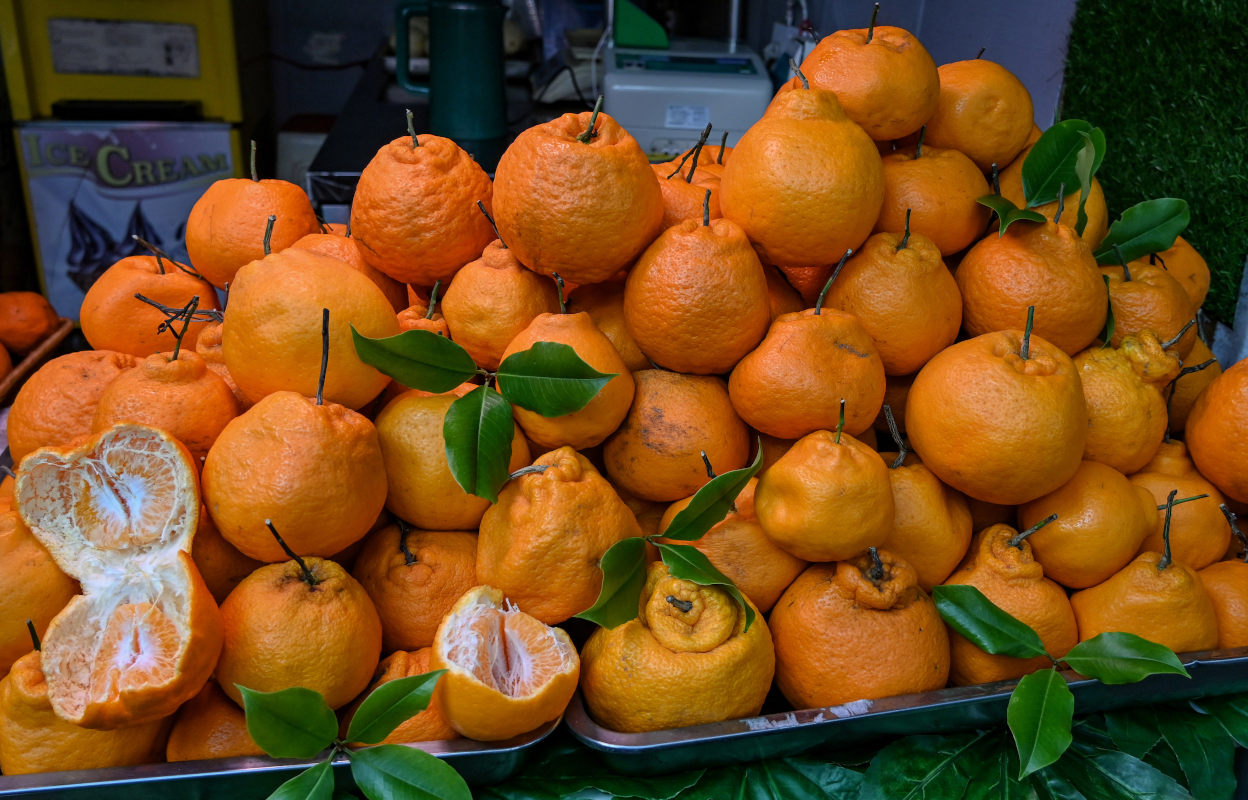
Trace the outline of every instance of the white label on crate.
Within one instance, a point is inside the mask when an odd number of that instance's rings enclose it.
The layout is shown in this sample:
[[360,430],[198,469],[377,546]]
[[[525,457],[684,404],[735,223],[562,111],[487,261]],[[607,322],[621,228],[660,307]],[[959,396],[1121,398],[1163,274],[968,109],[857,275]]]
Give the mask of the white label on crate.
[[54,71],[61,74],[95,74],[198,78],[200,73],[197,30],[194,25],[186,24],[94,19],[53,18],[48,20],[49,39]]
[[692,105],[678,105],[670,104],[666,106],[665,123],[665,128],[698,130],[703,129],[710,120],[710,106]]

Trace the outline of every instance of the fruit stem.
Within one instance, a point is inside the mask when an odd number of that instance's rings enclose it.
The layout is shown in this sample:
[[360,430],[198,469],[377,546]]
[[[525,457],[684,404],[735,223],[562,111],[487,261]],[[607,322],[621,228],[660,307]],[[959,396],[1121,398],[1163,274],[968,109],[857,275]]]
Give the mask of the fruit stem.
[[1165,350],[1175,346],[1178,342],[1197,321],[1195,317],[1194,317],[1186,323],[1174,337],[1166,341],[1161,344],[1162,349]]
[[975,57],[976,60],[981,59],[983,55],[986,50],[986,47],[981,47],[977,53]]
[[250,143],[250,154],[249,163],[251,180],[254,182],[259,182],[256,164],[257,144],[255,140],[251,138]]
[[991,176],[993,192],[998,196],[1001,196],[1000,180],[999,179],[1000,172],[997,162],[993,162],[991,166],[992,170]]
[[170,361],[177,361],[179,356],[181,346],[185,335],[192,321],[200,299],[198,295],[195,295],[182,310],[181,316],[184,321],[181,329],[176,336],[175,346]]
[[223,283],[223,299],[221,312],[223,321],[223,316],[224,310],[228,307],[230,288],[230,280]]
[[16,480],[16,475],[10,467],[6,465],[0,465],[0,474],[2,474],[8,478]]
[[568,314],[567,309],[564,292],[565,287],[565,283],[562,277],[556,272],[551,273],[556,283],[560,314]]
[[872,562],[871,566],[863,573],[877,588],[884,577],[884,570],[883,565],[876,547],[872,546],[867,549]]
[[708,479],[713,479],[717,477],[709,458],[705,450],[701,450],[700,453]]
[[548,469],[550,465],[540,464],[535,464],[520,468],[508,475],[508,480],[512,480],[530,474],[542,474]]
[[1172,557],[1170,537],[1170,530],[1173,506],[1175,498],[1178,493],[1178,489],[1173,489],[1169,492],[1165,506],[1165,516],[1163,526],[1163,540],[1164,550],[1162,559],[1157,563],[1157,569],[1161,571],[1167,568],[1172,562]]
[[405,566],[410,566],[418,562],[417,557],[411,551],[407,543],[408,535],[413,527],[405,521],[396,517],[396,523],[399,529],[399,544],[400,550],[404,557]]
[[[1206,492],[1198,495],[1178,499],[1169,504],[1175,506],[1188,502],[1204,499],[1210,497]],[[1160,511],[1166,508],[1166,504],[1156,506],[1156,510]]]
[[895,469],[901,466],[904,462],[909,451],[897,425],[893,412],[889,404],[884,404],[882,408],[889,430],[890,434],[898,448],[898,456],[890,466],[889,469]]
[[265,256],[271,255],[271,238],[276,219],[276,215],[270,215],[267,221],[263,241],[263,251]]
[[1126,260],[1122,252],[1120,245],[1114,243],[1113,248],[1124,271],[1124,281],[1131,281],[1132,277]]
[[271,520],[266,518],[264,522],[271,532],[284,552],[293,560],[297,563],[303,574],[303,579],[309,586],[314,587],[319,584],[320,580],[316,578],[304,560],[291,549],[284,541],[276,529]]
[[713,124],[709,123],[706,125],[693,149],[689,172],[687,174],[685,179],[687,184],[691,184],[693,176],[697,166],[698,160],[707,140]]
[[726,129],[722,134],[721,139],[720,149],[717,156],[716,163],[722,165],[724,150],[726,147],[726,143],[729,133]]
[[203,275],[188,265],[183,265],[171,257],[162,249],[142,238],[136,234],[132,234],[131,239],[148,250],[157,257],[158,265],[162,274],[166,273],[161,259],[168,261],[181,271],[198,279],[203,280]]
[[906,213],[903,238],[895,249],[896,252],[907,247],[911,232],[910,225],[910,221],[912,209],[907,207]]
[[1168,271],[1168,268],[1165,262],[1163,257],[1158,253],[1151,253],[1149,257],[1150,261],[1150,265],[1155,265],[1159,262],[1161,263],[1162,267]]
[[1058,518],[1058,514],[1055,513],[1050,515],[1026,530],[1018,533],[1008,541],[1008,545],[1021,550],[1023,541],[1028,537]]
[[678,599],[673,595],[667,595],[665,599],[669,604],[678,610],[683,613],[689,613],[693,608],[693,603],[690,601]]
[[866,43],[870,43],[873,39],[876,22],[880,8],[880,2],[875,2],[868,31],[866,38]]
[[675,169],[665,177],[669,180],[679,173],[692,155],[693,153],[693,149],[689,149],[683,156]]
[[925,135],[926,125],[924,124],[920,129],[916,143],[915,158],[917,160],[922,157],[922,146]]
[[589,144],[592,139],[596,137],[598,133],[595,129],[596,123],[604,101],[604,96],[600,94],[597,99],[590,120],[588,129],[576,137],[578,141],[584,144]]
[[839,414],[838,423],[835,434],[835,443],[840,444],[845,421],[845,410],[846,400],[842,397],[839,402]]
[[507,246],[499,232],[494,219],[490,213],[485,208],[482,201],[478,200],[477,205],[480,211],[486,218],[503,248],[507,250]]
[[[160,311],[167,317],[158,329],[158,334],[171,328],[170,323],[181,317],[186,307],[174,308],[166,306],[139,293],[135,293],[134,297],[142,302],[152,306]],[[192,316],[198,315],[199,319],[205,321],[220,322],[224,320],[222,311],[215,309],[197,310]]]
[[323,405],[324,386],[326,381],[329,352],[329,322],[330,312],[328,308],[323,308],[321,338],[322,336],[322,354],[316,394],[316,403],[318,406]]
[[34,651],[41,651],[41,641],[37,633],[33,620],[28,618],[26,621],[26,625],[33,647]]
[[413,150],[420,146],[418,140],[417,135],[414,129],[414,119],[412,111],[406,108],[405,112],[407,128],[412,141],[412,145],[411,147]]
[[703,206],[703,227],[709,227],[710,218],[709,201],[711,197],[711,190],[707,189],[705,192]]
[[800,80],[804,89],[809,90],[810,86],[808,80],[794,59],[790,58],[789,63],[791,69]]
[[1021,359],[1025,361],[1029,358],[1030,344],[1030,339],[1033,328],[1035,305],[1028,307],[1027,317],[1020,353]]
[[1248,562],[1248,539],[1238,526],[1237,521],[1238,516],[1230,509],[1226,503],[1221,503],[1219,508],[1227,520],[1233,535],[1245,548],[1243,556],[1243,561]]
[[825,298],[828,291],[849,257],[854,253],[851,247],[844,253],[835,269],[821,290],[814,310],[816,315],[820,315]]
[[1063,182],[1059,184],[1059,191],[1057,200],[1058,206],[1053,220],[1054,224],[1058,224],[1061,216],[1064,210],[1065,184]]
[[437,279],[431,289],[427,310],[425,317],[426,320],[432,320],[438,298],[438,294],[441,283],[441,279]]

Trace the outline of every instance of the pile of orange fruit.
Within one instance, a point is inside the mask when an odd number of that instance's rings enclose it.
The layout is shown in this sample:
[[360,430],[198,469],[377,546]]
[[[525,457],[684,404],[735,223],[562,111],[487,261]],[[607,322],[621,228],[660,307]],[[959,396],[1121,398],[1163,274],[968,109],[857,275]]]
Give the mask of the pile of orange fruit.
[[[376,683],[445,667],[432,705],[391,739],[512,738],[559,716],[577,685],[596,720],[618,731],[645,731],[757,714],[773,684],[798,709],[1017,677],[1049,662],[987,655],[944,625],[929,594],[939,584],[969,584],[1037,630],[1053,658],[1104,630],[1130,631],[1181,652],[1248,646],[1248,576],[1234,516],[1248,508],[1248,361],[1222,368],[1190,327],[1209,287],[1209,267],[1187,241],[1117,267],[1099,267],[1093,253],[1107,233],[1110,201],[1093,180],[1076,233],[1080,191],[1036,209],[1047,219],[999,225],[978,199],[995,191],[1022,206],[1022,161],[1039,136],[1028,91],[1006,68],[981,58],[936,66],[918,39],[901,28],[877,26],[828,35],[734,147],[709,144],[657,166],[607,113],[568,114],[519,134],[491,178],[453,141],[412,131],[386,144],[363,170],[348,226],[321,225],[299,187],[257,177],[217,181],[196,204],[185,227],[189,265],[158,254],[125,258],[104,273],[82,303],[81,328],[94,349],[51,360],[20,389],[7,424],[18,479],[0,488],[0,769],[7,773],[61,768],[70,750],[98,765],[253,754],[237,689],[313,688],[346,718]],[[450,465],[443,435],[449,409],[514,355],[540,342],[561,342],[610,379],[584,409],[551,418],[515,407],[506,481],[495,502],[463,491]],[[697,546],[746,596],[754,621],[724,588],[681,580],[651,554],[635,619],[612,628],[559,627],[594,604],[603,586],[602,555],[620,540],[661,534],[711,476],[746,467],[761,448],[763,468]],[[482,376],[440,394],[408,388],[359,359],[352,331],[376,340],[425,329],[463,346]],[[32,653],[27,618],[45,646]]]

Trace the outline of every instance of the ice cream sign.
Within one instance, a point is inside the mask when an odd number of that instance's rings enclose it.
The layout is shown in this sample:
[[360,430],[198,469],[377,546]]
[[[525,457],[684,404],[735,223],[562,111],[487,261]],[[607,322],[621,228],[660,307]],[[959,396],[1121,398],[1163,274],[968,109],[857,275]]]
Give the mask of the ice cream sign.
[[[64,170],[85,171],[97,182],[110,187],[138,187],[168,184],[209,175],[213,178],[228,177],[232,169],[228,138],[217,152],[171,152],[165,153],[137,152],[132,143],[102,141],[94,135],[75,136],[66,131],[28,131],[22,132],[21,143],[27,171],[32,176]],[[152,143],[148,141],[139,146],[139,150],[150,151]]]

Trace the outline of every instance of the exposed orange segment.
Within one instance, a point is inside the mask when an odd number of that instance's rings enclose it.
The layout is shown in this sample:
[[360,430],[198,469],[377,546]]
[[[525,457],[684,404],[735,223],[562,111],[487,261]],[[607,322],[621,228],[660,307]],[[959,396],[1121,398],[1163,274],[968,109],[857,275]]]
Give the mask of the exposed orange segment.
[[123,604],[115,609],[105,629],[101,646],[91,670],[92,692],[97,701],[117,695],[121,689],[150,685],[170,678],[176,671],[176,663],[181,645],[180,633],[169,617],[152,603]]

